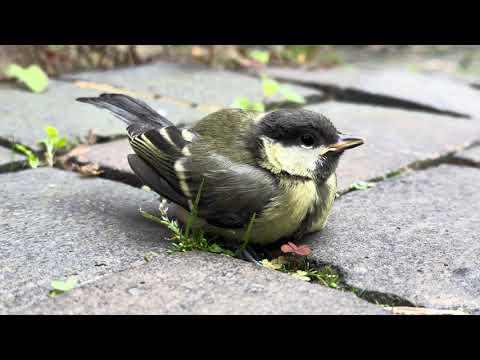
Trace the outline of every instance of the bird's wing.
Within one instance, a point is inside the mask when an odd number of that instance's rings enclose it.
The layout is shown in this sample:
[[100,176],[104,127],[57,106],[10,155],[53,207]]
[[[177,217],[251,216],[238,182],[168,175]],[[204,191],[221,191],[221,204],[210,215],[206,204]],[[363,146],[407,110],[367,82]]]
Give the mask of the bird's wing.
[[200,190],[200,199],[197,209],[198,215],[212,225],[225,228],[241,228],[247,225],[255,212],[257,218],[270,201],[277,193],[276,181],[270,173],[251,165],[235,163],[227,157],[211,151],[190,151],[196,142],[200,140],[196,134],[188,130],[180,130],[173,126],[152,130],[130,137],[130,142],[137,156],[133,155],[129,159],[130,164],[135,173],[150,187],[161,195],[190,211]]
[[194,156],[185,157],[179,160],[175,167],[176,174],[181,183],[183,192],[191,199],[195,199],[200,190],[200,201],[198,207],[198,214],[210,224],[215,226],[227,228],[241,228],[247,225],[255,212],[257,219],[270,202],[278,193],[278,188],[275,179],[269,172],[251,165],[235,163],[225,156],[215,153],[199,153],[195,152]]

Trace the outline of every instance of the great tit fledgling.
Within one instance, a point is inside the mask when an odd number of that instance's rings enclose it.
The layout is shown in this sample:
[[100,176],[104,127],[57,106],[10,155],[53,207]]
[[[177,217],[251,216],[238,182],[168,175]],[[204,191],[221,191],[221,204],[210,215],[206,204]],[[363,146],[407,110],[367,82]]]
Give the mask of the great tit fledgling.
[[184,222],[201,187],[201,194],[197,211],[206,232],[216,234],[230,240],[241,241],[254,213],[251,237],[252,244],[267,245],[282,239],[297,239],[307,233],[321,230],[325,224],[334,202],[337,185],[335,171],[341,154],[345,150],[364,144],[362,139],[341,134],[327,118],[314,112],[301,109],[272,111],[267,113],[234,109],[220,110],[205,117],[189,130],[179,128],[142,101],[120,94],[103,94],[95,98],[80,98],[76,100],[107,109],[126,123],[129,140],[135,154],[128,155],[129,164],[137,176],[150,188],[168,200],[178,205],[178,217]]

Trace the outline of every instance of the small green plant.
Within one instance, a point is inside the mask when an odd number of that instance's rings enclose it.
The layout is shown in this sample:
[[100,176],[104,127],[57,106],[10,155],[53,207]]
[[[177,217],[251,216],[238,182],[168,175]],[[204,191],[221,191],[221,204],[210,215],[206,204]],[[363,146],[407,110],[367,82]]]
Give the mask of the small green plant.
[[372,182],[368,182],[360,181],[352,184],[350,188],[352,190],[366,190],[375,186],[376,184]]
[[30,167],[32,168],[36,168],[40,165],[40,161],[37,155],[31,151],[29,150],[24,146],[20,144],[15,144],[15,149],[21,152],[27,156],[27,161]]
[[270,57],[270,53],[267,51],[255,50],[253,50],[248,53],[248,57],[253,60],[263,65],[265,65],[269,63]]
[[78,278],[74,276],[70,276],[67,280],[64,281],[60,280],[56,280],[51,282],[51,286],[53,289],[49,292],[49,296],[52,297],[52,298],[70,291],[76,287],[78,283]]
[[310,268],[307,268],[306,272],[306,276],[315,281],[325,286],[332,288],[338,288],[339,284],[339,276],[331,267],[327,266],[319,270]]
[[251,110],[260,112],[264,112],[265,110],[265,106],[263,103],[259,102],[254,102],[245,97],[238,97],[234,102],[232,105],[233,108],[238,108],[244,110]]
[[[57,151],[66,147],[68,143],[67,137],[58,137],[58,131],[55,127],[47,126],[44,130],[47,135],[48,136],[39,142],[44,148],[44,158],[46,165],[52,167],[54,162],[54,158]],[[15,144],[15,149],[25,154],[27,158],[28,163],[31,168],[35,168],[42,164],[38,156],[24,146],[20,144]]]
[[[261,83],[263,98],[263,102],[254,102],[245,97],[238,97],[232,105],[232,107],[247,110],[253,110],[263,112],[265,111],[265,107],[264,103],[278,94],[282,95],[282,100],[295,103],[302,104],[306,102],[305,98],[288,87],[280,84],[275,80],[262,73],[261,75]],[[269,58],[269,54],[270,53],[256,50],[249,53],[250,58],[264,65],[268,64]]]
[[399,170],[395,170],[388,172],[385,176],[385,178],[388,179],[390,178],[399,176],[403,174],[404,173],[404,169],[397,169]]
[[243,242],[240,248],[240,252],[241,251],[245,250],[248,244],[251,240],[252,234],[253,225],[255,221],[256,215],[256,213],[253,213],[253,214],[248,225],[245,233],[243,237]]
[[166,227],[171,232],[172,248],[173,251],[183,252],[197,250],[220,254],[224,254],[230,256],[235,256],[234,252],[224,248],[213,240],[205,238],[203,229],[197,224],[198,219],[197,212],[200,195],[203,185],[203,180],[202,182],[194,203],[190,212],[184,229],[183,230],[176,220],[171,220],[168,216],[166,208],[162,206],[160,209],[160,218],[140,209],[140,213],[146,218],[159,223]]
[[5,71],[5,75],[10,78],[14,78],[24,84],[33,92],[38,93],[43,92],[47,88],[49,80],[46,74],[40,67],[36,65],[32,65],[26,68],[22,68],[22,67],[16,64],[10,64]]
[[68,143],[67,137],[58,138],[58,131],[55,127],[48,126],[44,129],[48,137],[39,142],[44,146],[45,150],[45,159],[48,166],[52,167],[55,154],[57,151],[66,147]]
[[287,273],[298,279],[309,282],[311,281],[316,282],[328,287],[335,288],[339,287],[339,277],[331,267],[327,266],[320,269],[316,269],[311,266],[308,257],[312,252],[310,248],[306,245],[302,245],[298,246],[290,242],[281,246],[281,251],[285,254],[272,260],[264,259],[260,262],[263,267]]

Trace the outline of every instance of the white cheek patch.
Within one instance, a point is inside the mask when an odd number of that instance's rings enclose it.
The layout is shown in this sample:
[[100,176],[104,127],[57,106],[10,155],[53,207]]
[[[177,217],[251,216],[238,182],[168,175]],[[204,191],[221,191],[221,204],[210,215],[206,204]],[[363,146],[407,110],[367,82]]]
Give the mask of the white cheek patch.
[[299,146],[286,146],[270,138],[263,136],[262,139],[264,147],[266,161],[264,165],[274,172],[278,172],[285,171],[292,175],[296,175],[311,178],[316,167],[316,163],[319,159],[319,154],[318,149],[306,149]]

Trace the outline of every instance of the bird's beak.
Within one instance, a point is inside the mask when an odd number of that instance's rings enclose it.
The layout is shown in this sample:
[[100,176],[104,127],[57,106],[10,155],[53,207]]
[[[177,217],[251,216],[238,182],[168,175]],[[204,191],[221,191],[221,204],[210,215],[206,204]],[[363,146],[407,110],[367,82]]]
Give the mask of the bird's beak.
[[337,142],[328,146],[328,150],[330,151],[339,152],[359,146],[363,144],[365,141],[361,138],[356,137],[349,135],[343,134],[339,134],[339,138]]

